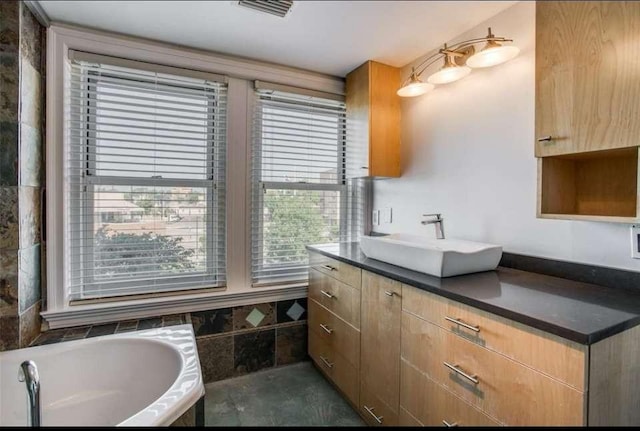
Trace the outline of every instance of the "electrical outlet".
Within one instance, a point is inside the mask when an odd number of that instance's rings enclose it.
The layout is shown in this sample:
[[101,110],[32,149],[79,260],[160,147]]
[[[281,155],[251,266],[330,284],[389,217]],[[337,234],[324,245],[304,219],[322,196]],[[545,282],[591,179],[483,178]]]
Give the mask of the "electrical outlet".
[[372,213],[372,225],[380,225],[380,210],[373,210]]
[[636,225],[632,225],[630,230],[631,234],[631,257],[636,259],[640,259],[640,225]]
[[391,207],[387,207],[382,210],[382,214],[383,214],[382,218],[383,218],[382,222],[388,224],[392,223],[392,209]]

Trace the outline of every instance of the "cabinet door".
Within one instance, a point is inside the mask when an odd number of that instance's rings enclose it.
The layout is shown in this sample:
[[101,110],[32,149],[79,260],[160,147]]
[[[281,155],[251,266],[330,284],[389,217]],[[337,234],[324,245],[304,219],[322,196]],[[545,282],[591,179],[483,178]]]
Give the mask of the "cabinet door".
[[640,56],[640,2],[543,1],[536,4],[536,139],[552,136],[552,141],[537,141],[535,155],[539,157],[635,146],[640,144],[640,85],[637,61]]
[[370,62],[367,62],[348,74],[346,78],[346,117],[347,121],[346,132],[346,175],[348,179],[366,177],[370,175],[369,171],[370,105]]
[[[361,394],[366,393],[369,397],[361,397],[361,411],[365,417],[371,410],[378,412],[387,411],[386,418],[397,417],[399,405],[400,365],[401,300],[401,286],[399,282],[363,271],[361,296],[362,300],[361,310]],[[367,399],[373,405],[363,405]],[[390,421],[383,424],[393,425]]]

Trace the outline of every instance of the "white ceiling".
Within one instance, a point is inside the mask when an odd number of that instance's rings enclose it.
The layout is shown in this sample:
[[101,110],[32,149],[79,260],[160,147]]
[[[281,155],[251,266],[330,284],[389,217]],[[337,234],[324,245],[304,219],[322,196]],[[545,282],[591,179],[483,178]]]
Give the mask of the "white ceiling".
[[370,59],[397,66],[403,66],[444,42],[451,39],[512,5],[514,1],[296,1],[287,17],[283,18],[257,12],[237,5],[236,1],[227,0],[223,1],[52,1],[40,0],[40,4],[52,21],[65,22],[197,48],[235,55],[342,76],[365,61]]

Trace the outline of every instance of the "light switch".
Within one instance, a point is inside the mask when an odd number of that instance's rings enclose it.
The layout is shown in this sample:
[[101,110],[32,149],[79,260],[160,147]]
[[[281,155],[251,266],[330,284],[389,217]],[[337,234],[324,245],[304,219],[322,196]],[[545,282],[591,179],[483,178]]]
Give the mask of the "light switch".
[[383,217],[383,223],[389,224],[392,223],[392,209],[391,207],[387,207],[382,210]]
[[372,225],[380,225],[380,210],[373,210],[372,213]]

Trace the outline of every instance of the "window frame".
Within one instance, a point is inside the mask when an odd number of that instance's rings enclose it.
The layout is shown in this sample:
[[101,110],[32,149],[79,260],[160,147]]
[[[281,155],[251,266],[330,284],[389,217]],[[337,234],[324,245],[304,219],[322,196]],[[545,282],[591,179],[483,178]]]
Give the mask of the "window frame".
[[[302,298],[307,294],[307,284],[251,289],[250,266],[249,210],[251,191],[250,159],[252,96],[253,82],[259,80],[340,95],[344,93],[344,78],[225,55],[189,49],[168,44],[65,24],[52,24],[47,30],[46,95],[46,186],[43,197],[43,223],[42,236],[46,291],[46,300],[41,315],[45,324],[52,329],[227,307]],[[66,162],[63,149],[68,135],[65,126],[68,114],[65,100],[68,89],[69,60],[71,50],[82,51],[219,75],[227,76],[227,137],[225,181],[226,255],[226,288],[204,292],[185,293],[169,296],[155,295],[110,302],[87,302],[71,306],[66,289],[65,270],[70,257],[65,251],[64,221],[68,214],[69,203],[64,192]]]
[[[336,170],[337,178],[335,183],[313,183],[301,181],[295,182],[273,181],[262,181],[261,175],[257,178],[256,170],[262,172],[262,145],[256,145],[257,136],[252,137],[251,179],[252,187],[250,239],[254,237],[254,229],[257,237],[264,238],[264,194],[269,190],[336,191],[340,196],[339,233],[339,241],[348,236],[348,218],[350,212],[348,206],[348,194],[346,171],[346,113],[342,112],[343,118],[338,120],[337,135],[336,134],[337,147]],[[251,283],[252,287],[263,288],[275,285],[284,285],[308,282],[308,276],[301,278],[287,277],[286,272],[276,267],[266,270],[261,265],[260,273],[268,271],[271,276],[283,272],[285,276],[269,281],[262,281],[255,275],[254,254],[264,257],[264,241],[259,241],[257,248],[251,241],[250,248],[251,256],[250,269]],[[285,86],[256,83],[253,94],[255,106],[259,106],[261,89],[272,87],[276,91],[304,96],[305,95],[315,97],[322,96],[319,92],[311,92]],[[262,129],[263,123],[258,121],[255,117],[257,113],[257,109],[253,112],[255,125],[254,130],[254,135],[263,136]],[[308,268],[308,263],[297,266],[301,268]],[[255,163],[260,163],[260,168],[256,167]]]
[[[82,148],[84,167],[76,170],[82,171],[79,195],[86,193],[89,197],[82,200],[90,204],[82,207],[75,219],[82,220],[82,225],[88,227],[75,239],[69,239],[72,244],[75,240],[83,245],[79,247],[70,246],[70,259],[77,264],[80,268],[67,268],[70,278],[80,278],[84,281],[77,293],[68,293],[70,306],[89,300],[120,300],[141,295],[166,294],[179,294],[185,291],[225,287],[225,269],[220,273],[216,269],[219,235],[226,236],[226,226],[214,227],[214,214],[224,182],[218,181],[217,162],[214,158],[216,141],[211,137],[217,133],[216,128],[215,109],[221,102],[215,93],[206,96],[207,101],[203,112],[207,112],[207,139],[206,154],[208,165],[204,179],[161,178],[120,175],[98,175],[97,140],[98,130],[92,130],[92,125],[98,124],[99,103],[95,97],[87,96],[88,101],[85,112],[79,112],[84,120],[79,122],[82,129],[87,131],[85,137],[71,138],[80,140],[78,146]],[[128,278],[120,277],[113,281],[105,280],[101,284],[95,274],[94,258],[95,236],[85,232],[94,232],[95,216],[91,203],[95,201],[96,188],[103,185],[107,186],[154,187],[195,187],[205,190],[206,208],[205,222],[207,239],[214,245],[206,248],[206,270],[180,275],[158,277],[150,273],[147,277],[161,280],[163,286],[147,292],[143,288],[149,285],[148,281],[135,277]],[[131,90],[136,91],[135,79],[129,79],[102,71],[98,77],[95,71],[86,71],[86,82],[81,80],[82,89],[88,93],[90,85],[95,88],[91,91],[98,95],[102,77],[126,81],[131,85]],[[109,290],[117,290],[121,293],[102,296],[96,293],[85,293],[85,283],[93,286],[91,290],[100,291],[102,286]],[[210,277],[213,281],[211,286],[196,286],[203,277]],[[178,283],[183,286],[175,290],[163,285]],[[152,79],[146,80],[140,79],[142,84],[148,84]],[[67,152],[73,144],[69,141],[66,145]],[[221,170],[225,169],[226,160],[223,160]],[[187,84],[175,87],[188,88]],[[194,287],[187,286],[191,281]]]

